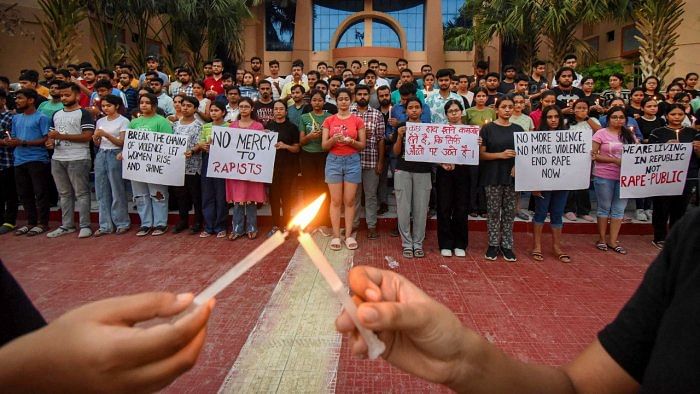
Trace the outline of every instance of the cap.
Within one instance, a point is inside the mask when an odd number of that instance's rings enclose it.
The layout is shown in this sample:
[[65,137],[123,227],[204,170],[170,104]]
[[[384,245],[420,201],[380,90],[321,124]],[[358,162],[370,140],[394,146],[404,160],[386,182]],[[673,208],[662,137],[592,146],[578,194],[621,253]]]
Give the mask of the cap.
[[146,57],[146,61],[153,60],[158,62],[159,61],[158,57],[153,55],[150,55]]

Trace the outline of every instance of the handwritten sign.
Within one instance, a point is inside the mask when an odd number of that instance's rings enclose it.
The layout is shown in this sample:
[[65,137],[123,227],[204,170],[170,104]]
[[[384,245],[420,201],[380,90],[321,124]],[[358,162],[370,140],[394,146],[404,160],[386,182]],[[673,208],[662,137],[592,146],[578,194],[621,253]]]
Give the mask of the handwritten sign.
[[589,188],[590,180],[592,137],[590,132],[566,130],[559,131],[530,131],[514,133],[516,154],[515,161],[515,191],[521,191],[581,190]]
[[463,125],[431,124],[416,123],[406,123],[406,138],[405,161],[411,161],[468,165],[478,165],[479,157],[479,148],[478,144],[479,132],[479,126]]
[[279,135],[275,132],[249,130],[214,126],[210,150],[207,177],[244,180],[268,183],[272,182],[276,151],[275,145]]
[[187,148],[187,140],[186,136],[136,130],[127,130],[123,149],[122,174],[123,178],[146,183],[173,186],[183,186],[185,175],[185,152]]
[[624,145],[623,149],[620,182],[620,198],[643,198],[657,196],[679,195],[683,193],[692,151],[692,143],[666,143],[662,144]]

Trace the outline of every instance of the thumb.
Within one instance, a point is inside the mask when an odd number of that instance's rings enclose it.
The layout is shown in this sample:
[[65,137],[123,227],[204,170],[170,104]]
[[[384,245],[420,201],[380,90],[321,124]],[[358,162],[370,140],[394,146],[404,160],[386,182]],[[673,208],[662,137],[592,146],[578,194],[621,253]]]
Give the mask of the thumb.
[[423,302],[402,303],[392,302],[380,302],[374,303],[369,302],[361,304],[358,308],[358,318],[363,325],[375,331],[406,331],[415,330],[427,327],[431,320],[433,314],[429,305]]
[[131,326],[139,322],[150,320],[157,317],[167,317],[175,315],[185,310],[193,302],[193,294],[187,293],[176,295],[172,293],[164,292],[152,292],[113,298],[97,302],[89,305],[97,320],[107,323],[125,325]]

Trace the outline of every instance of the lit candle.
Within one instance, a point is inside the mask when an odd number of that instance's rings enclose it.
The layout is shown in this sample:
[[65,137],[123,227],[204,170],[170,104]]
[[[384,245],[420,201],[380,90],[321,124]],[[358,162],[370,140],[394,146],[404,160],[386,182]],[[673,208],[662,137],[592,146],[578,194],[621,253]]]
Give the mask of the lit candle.
[[10,131],[5,131],[5,133],[8,139],[11,139],[12,138],[9,132]]
[[680,130],[681,129],[675,129],[676,139],[679,143],[680,141],[679,136]]

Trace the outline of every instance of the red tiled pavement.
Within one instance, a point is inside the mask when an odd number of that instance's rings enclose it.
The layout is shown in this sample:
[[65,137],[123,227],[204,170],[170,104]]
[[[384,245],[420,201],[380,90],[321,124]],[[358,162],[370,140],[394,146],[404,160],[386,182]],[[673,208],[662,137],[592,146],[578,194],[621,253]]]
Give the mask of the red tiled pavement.
[[[428,293],[450,307],[462,321],[510,354],[522,360],[555,365],[567,362],[592,341],[597,331],[616,314],[619,308],[635,289],[656,251],[651,245],[649,236],[622,236],[622,242],[631,254],[623,257],[610,252],[599,252],[593,246],[594,237],[587,235],[565,235],[565,250],[572,255],[574,262],[565,266],[548,255],[543,263],[535,263],[526,254],[531,239],[527,233],[516,233],[517,263],[487,262],[482,257],[486,244],[485,232],[471,232],[468,258],[441,258],[438,251],[435,231],[429,231],[426,243],[427,258],[410,260],[401,257],[400,241],[382,232],[380,241],[367,241],[363,232],[359,234],[360,247],[354,257],[354,263],[388,268],[385,255],[394,257],[401,265],[395,270],[417,283]],[[0,256],[49,321],[69,309],[88,301],[147,290],[199,291],[262,241],[205,239],[187,235],[138,238],[132,232],[123,236],[106,236],[99,239],[79,240],[71,235],[56,239],[2,236]],[[181,393],[208,393],[217,391],[267,302],[297,245],[288,242],[220,295],[209,329],[207,342],[197,366],[165,391]],[[413,378],[382,362],[353,359],[344,340],[338,365],[337,392],[412,392],[445,391],[442,387]]]

